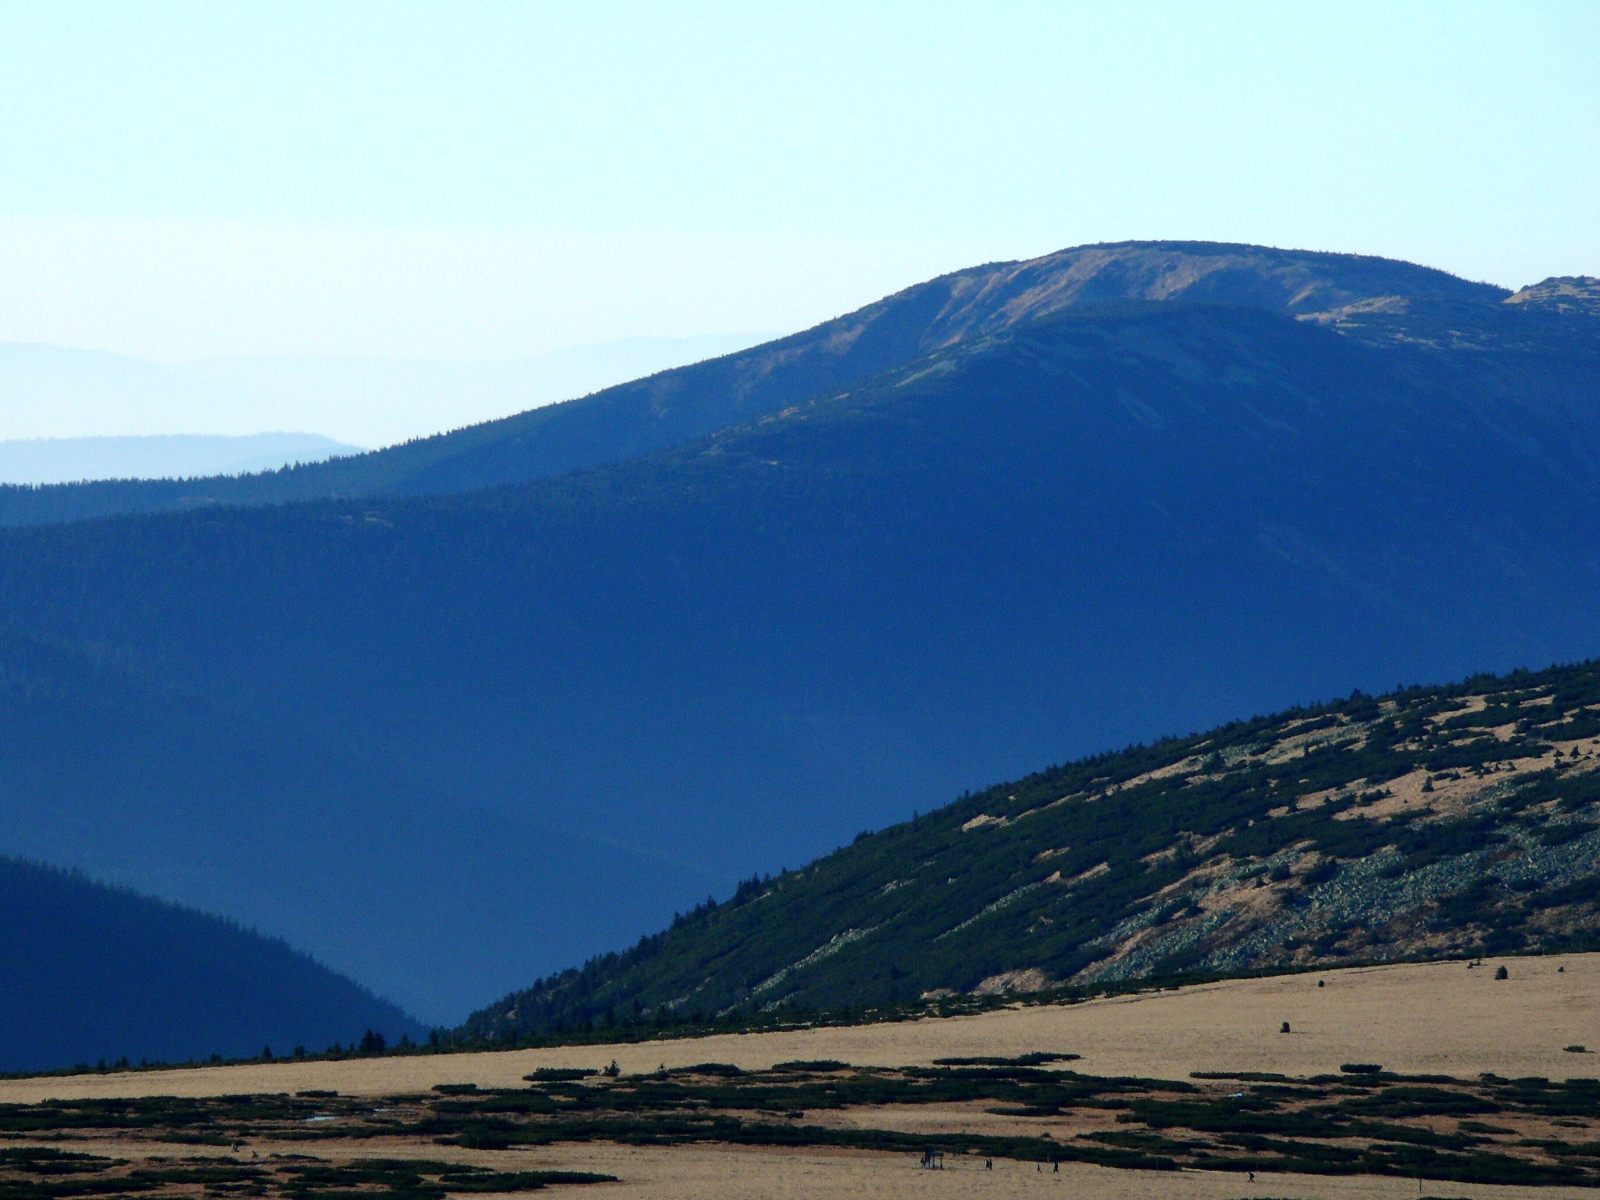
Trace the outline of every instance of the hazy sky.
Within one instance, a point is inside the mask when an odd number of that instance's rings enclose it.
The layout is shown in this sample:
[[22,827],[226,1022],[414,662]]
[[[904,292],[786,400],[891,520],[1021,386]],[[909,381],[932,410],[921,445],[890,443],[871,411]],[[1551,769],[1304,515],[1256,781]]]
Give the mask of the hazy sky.
[[800,328],[943,270],[1091,241],[1159,237],[1222,239],[1394,255],[1513,286],[1553,273],[1600,273],[1600,3],[1002,3],[476,3],[0,1],[0,342],[38,341],[172,359],[236,352],[489,359],[620,338]]

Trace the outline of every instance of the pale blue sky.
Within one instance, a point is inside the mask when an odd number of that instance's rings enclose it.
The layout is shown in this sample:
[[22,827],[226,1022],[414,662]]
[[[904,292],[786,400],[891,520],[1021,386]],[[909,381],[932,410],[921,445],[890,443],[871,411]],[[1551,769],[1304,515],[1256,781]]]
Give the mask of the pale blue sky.
[[1153,237],[1225,239],[1393,255],[1513,286],[1553,273],[1600,273],[1600,3],[934,3],[360,3],[0,2],[0,341],[45,341],[173,360],[229,352],[495,358],[614,338],[789,329],[811,323],[943,270],[1090,241]]

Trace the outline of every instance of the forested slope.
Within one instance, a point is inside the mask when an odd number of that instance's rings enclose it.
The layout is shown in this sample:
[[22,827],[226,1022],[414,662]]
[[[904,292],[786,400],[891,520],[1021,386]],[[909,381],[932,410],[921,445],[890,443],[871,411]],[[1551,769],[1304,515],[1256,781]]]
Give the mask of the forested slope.
[[122,1059],[182,1063],[218,1053],[228,1057],[253,1057],[268,1048],[287,1056],[297,1045],[317,1052],[336,1042],[355,1046],[369,1030],[391,1041],[423,1033],[415,1019],[285,944],[208,915],[22,860],[0,857],[0,1071],[43,1069]]
[[1223,973],[1312,965],[1600,946],[1600,666],[1587,664],[1299,709],[1053,768],[995,787],[876,834],[798,870],[747,881],[727,903],[697,910],[629,950],[546,979],[474,1015],[463,1032],[472,1037],[502,1038],[620,1020],[688,1019],[789,1007],[798,1010],[905,1004],[949,994],[1035,992],[1063,986],[1196,972]]

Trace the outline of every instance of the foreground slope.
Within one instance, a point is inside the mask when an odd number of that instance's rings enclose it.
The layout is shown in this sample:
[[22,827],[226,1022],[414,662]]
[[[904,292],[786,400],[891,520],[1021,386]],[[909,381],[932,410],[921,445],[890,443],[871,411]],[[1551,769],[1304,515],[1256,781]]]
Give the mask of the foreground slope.
[[1190,1197],[1205,1200],[1251,1195],[1382,1200],[1404,1194],[1446,1194],[1480,1200],[1591,1200],[1600,1181],[1594,1138],[1600,1131],[1600,1086],[1584,1049],[1562,1040],[1596,1020],[1595,955],[1508,961],[1509,979],[1456,962],[1233,982],[1068,1006],[1016,1008],[971,1018],[581,1047],[0,1081],[0,1190],[55,1199],[130,1191],[162,1200],[223,1191],[291,1198],[372,1189],[411,1196],[522,1192],[606,1182],[605,1194],[667,1200],[770,1197],[1036,1196],[1044,1189],[1109,1197]]
[[297,1045],[319,1050],[335,1042],[355,1043],[370,1029],[392,1040],[421,1033],[417,1023],[392,1005],[285,945],[205,914],[16,859],[0,858],[0,955],[5,983],[0,990],[0,1071],[34,1070],[102,1060],[191,1061],[215,1053],[236,1057],[258,1055],[266,1045],[285,1055]]
[[0,525],[37,523],[109,514],[336,497],[445,493],[530,481],[661,450],[782,409],[787,405],[854,385],[965,339],[1005,332],[1042,317],[1110,302],[1169,301],[1247,306],[1360,331],[1419,306],[1448,307],[1452,324],[1543,330],[1533,304],[1509,313],[1501,307],[1506,290],[1467,282],[1436,270],[1373,257],[1194,242],[1132,242],[1074,248],[1032,260],[975,267],[914,286],[854,313],[761,346],[603,390],[597,394],[362,455],[248,477],[136,483],[118,482],[34,489],[0,487]]
[[1342,702],[1079,762],[992,789],[852,845],[802,870],[746,884],[731,902],[695,913],[624,955],[599,958],[506,999],[470,1020],[468,1033],[500,1038],[605,1018],[893,1004],[962,992],[985,994],[1197,972],[1226,973],[1308,965],[1590,945],[1600,927],[1600,667],[1591,665]]
[[1145,299],[1140,280],[1102,303],[1006,324],[1003,298],[1049,280],[1010,267],[996,328],[966,318],[982,270],[930,284],[912,343],[940,339],[931,354],[665,452],[536,483],[462,495],[193,511],[6,531],[0,537],[0,714],[17,736],[0,741],[0,848],[91,870],[276,931],[439,1022],[457,1022],[471,1005],[637,935],[752,873],[806,860],[971,786],[1050,761],[1328,695],[1600,654],[1600,375],[1590,318],[1488,299],[1438,273],[1453,295],[1359,309],[1363,261],[1313,255],[1339,316],[1301,320],[1269,252],[1164,248],[1165,270],[1212,278],[1218,256],[1234,264],[1232,299],[1266,290],[1278,308]]

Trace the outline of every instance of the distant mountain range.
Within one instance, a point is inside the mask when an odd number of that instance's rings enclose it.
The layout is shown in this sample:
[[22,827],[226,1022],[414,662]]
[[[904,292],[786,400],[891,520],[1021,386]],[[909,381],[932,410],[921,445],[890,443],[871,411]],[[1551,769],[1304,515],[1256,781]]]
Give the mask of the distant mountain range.
[[0,492],[9,528],[0,537],[0,849],[75,866],[277,932],[437,1022],[649,929],[752,873],[797,863],[973,786],[1057,760],[1330,695],[1600,654],[1600,320],[1581,279],[1515,293],[1382,259],[1191,243],[1128,243],[957,272],[791,338],[511,418],[377,453],[246,479]]
[[298,1046],[316,1053],[335,1043],[355,1046],[370,1029],[391,1041],[423,1034],[416,1020],[284,944],[217,918],[33,863],[0,856],[0,1062],[0,1071],[38,1070],[116,1061],[186,1062],[210,1056],[253,1057],[267,1049],[286,1057]]
[[461,362],[301,355],[249,355],[210,358],[178,363],[153,362],[125,355],[52,345],[0,342],[0,396],[7,406],[0,436],[16,439],[121,435],[157,430],[228,436],[252,435],[263,427],[318,429],[344,444],[388,445],[445,429],[454,429],[587,393],[643,375],[741,349],[764,339],[761,334],[672,338],[640,337],[561,349],[511,359]]
[[1191,972],[1222,974],[1354,962],[1600,947],[1600,667],[1589,664],[1301,709],[1081,761],[991,788],[857,842],[799,870],[747,881],[731,900],[695,911],[634,947],[553,976],[474,1015],[463,1030],[470,1037],[497,1039],[600,1023],[917,1003],[957,995],[1004,995]]
[[237,436],[169,435],[29,439],[0,441],[0,482],[12,484],[55,484],[97,480],[173,479],[261,472],[361,452],[360,448],[316,435],[297,433],[267,433]]

